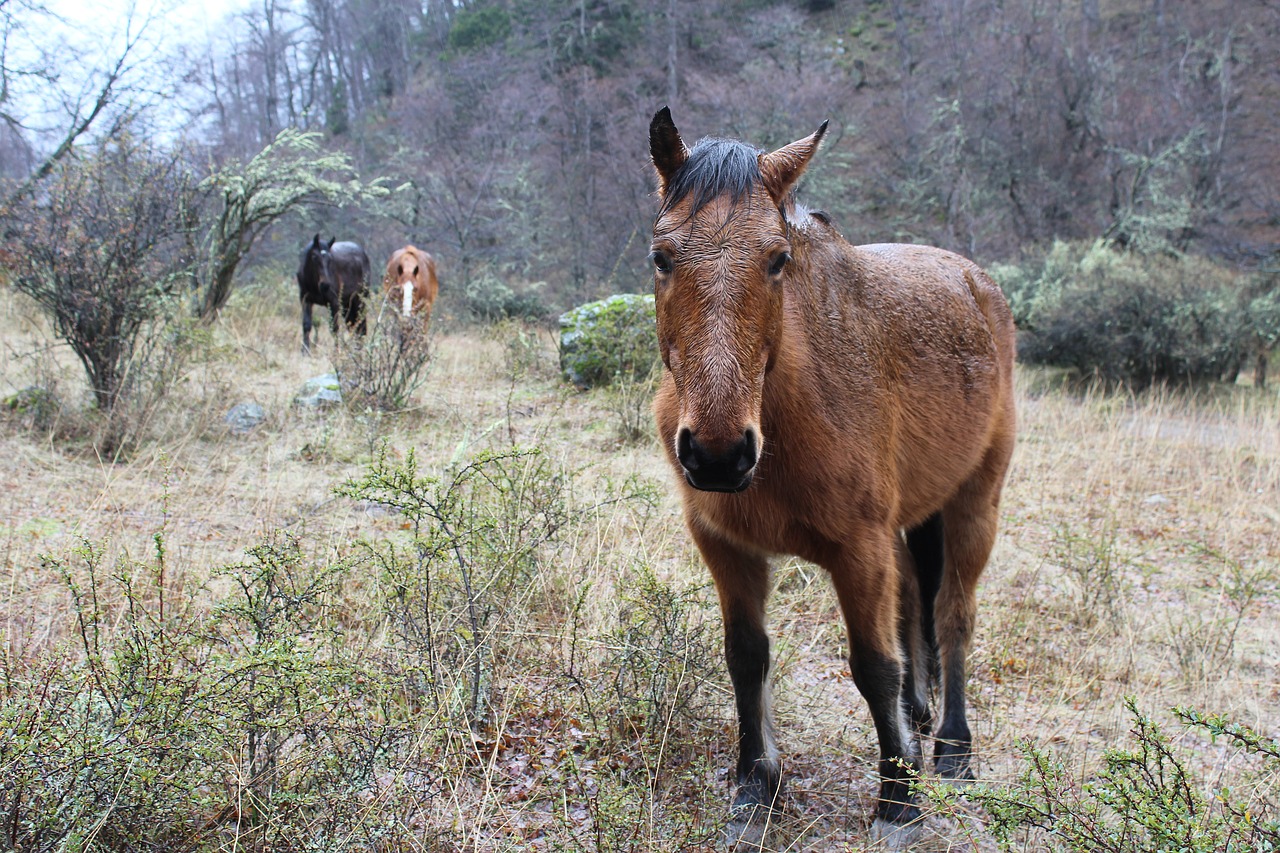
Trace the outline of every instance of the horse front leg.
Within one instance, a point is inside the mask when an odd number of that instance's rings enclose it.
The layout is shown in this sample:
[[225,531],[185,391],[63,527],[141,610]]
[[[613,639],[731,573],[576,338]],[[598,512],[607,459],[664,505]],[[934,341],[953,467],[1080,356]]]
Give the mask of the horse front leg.
[[313,327],[313,315],[312,317],[313,304],[304,297],[301,300],[302,312],[302,322],[303,336],[302,353],[305,355],[311,355],[311,335]]
[[758,845],[767,830],[781,791],[780,763],[774,738],[769,686],[770,645],[765,626],[765,607],[770,585],[768,563],[763,553],[733,543],[702,528],[695,522],[690,525],[694,539],[715,582],[724,624],[726,662],[734,692],[739,728],[736,774],[737,790],[733,800],[727,835],[728,847]]
[[910,843],[917,831],[913,825],[921,817],[910,790],[911,780],[921,768],[920,746],[908,716],[908,702],[904,701],[904,663],[899,634],[899,568],[893,533],[888,530],[870,530],[855,538],[855,543],[828,566],[848,630],[850,645],[850,666],[855,685],[868,703],[880,745],[879,773],[880,783],[873,834],[893,844]]

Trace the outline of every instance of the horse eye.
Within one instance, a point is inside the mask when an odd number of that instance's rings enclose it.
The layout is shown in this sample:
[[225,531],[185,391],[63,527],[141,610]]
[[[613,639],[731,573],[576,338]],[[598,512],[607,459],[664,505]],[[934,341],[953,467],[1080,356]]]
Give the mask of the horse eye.
[[771,263],[769,269],[770,276],[776,276],[780,275],[783,269],[790,259],[790,255],[786,252],[782,252],[775,257]]
[[657,271],[662,274],[669,274],[672,270],[672,264],[671,260],[665,253],[655,250],[650,254],[650,259]]

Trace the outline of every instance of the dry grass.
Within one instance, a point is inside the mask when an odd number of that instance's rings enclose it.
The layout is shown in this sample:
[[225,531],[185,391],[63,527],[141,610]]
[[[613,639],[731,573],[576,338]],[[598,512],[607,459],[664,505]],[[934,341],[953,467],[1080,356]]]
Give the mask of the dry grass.
[[[396,815],[378,850],[679,850],[711,847],[726,811],[732,735],[728,682],[718,661],[715,596],[686,536],[664,463],[651,440],[623,440],[615,404],[603,393],[580,395],[558,383],[551,335],[523,327],[439,328],[429,378],[410,412],[380,417],[299,411],[291,402],[303,380],[332,369],[322,345],[311,360],[298,355],[299,333],[291,302],[264,307],[233,306],[140,453],[118,465],[96,460],[85,444],[12,418],[0,424],[0,545],[5,560],[0,615],[7,697],[56,661],[76,659],[75,625],[65,586],[41,558],[68,555],[83,540],[103,544],[110,561],[145,561],[157,531],[165,531],[172,593],[194,591],[191,607],[209,613],[229,591],[213,574],[280,529],[297,535],[312,562],[359,556],[358,540],[389,541],[404,534],[404,518],[373,503],[334,496],[334,486],[362,475],[384,442],[393,463],[413,451],[423,471],[441,471],[479,451],[536,446],[567,479],[571,522],[529,580],[505,601],[507,619],[494,644],[488,712],[471,727],[424,711],[411,718],[412,735],[360,800],[380,821]],[[1158,392],[1135,398],[1067,393],[1028,373],[1022,378],[1021,438],[1003,500],[1003,533],[983,583],[971,692],[981,778],[1009,782],[1022,771],[1021,742],[1053,749],[1079,779],[1093,773],[1104,750],[1124,742],[1131,723],[1123,696],[1165,724],[1207,786],[1225,785],[1250,770],[1246,758],[1176,726],[1167,709],[1181,704],[1223,714],[1274,738],[1279,729],[1280,404],[1274,391]],[[862,850],[874,784],[874,732],[848,674],[837,606],[820,569],[783,560],[771,612],[776,651],[776,697],[792,803],[776,840],[783,850]],[[24,303],[0,293],[5,358],[0,387],[6,393],[54,374],[63,396],[81,380],[65,356],[15,357],[39,349],[47,334]],[[697,713],[648,719],[610,693],[616,666],[656,666],[668,677],[699,680]],[[337,612],[374,660],[391,629],[375,602],[380,580],[371,572],[350,577]],[[920,850],[995,850],[977,808],[934,815]],[[633,649],[650,576],[684,608],[680,626],[646,629],[669,646]],[[220,417],[241,399],[263,404],[268,421],[245,437],[228,434]],[[224,817],[219,833],[202,835],[199,850],[254,846],[251,830]],[[219,771],[234,790],[236,762]]]

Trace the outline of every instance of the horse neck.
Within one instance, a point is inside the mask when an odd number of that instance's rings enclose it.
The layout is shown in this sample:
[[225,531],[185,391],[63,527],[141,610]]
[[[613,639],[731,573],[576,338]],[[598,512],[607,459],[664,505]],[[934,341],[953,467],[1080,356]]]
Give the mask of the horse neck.
[[839,237],[822,230],[797,229],[792,233],[793,267],[785,287],[783,327],[773,368],[765,381],[763,414],[767,421],[788,421],[796,418],[811,419],[810,413],[827,409],[828,385],[837,381],[833,373],[837,363],[853,363],[865,357],[871,332],[866,328],[858,308],[864,276],[857,250]]

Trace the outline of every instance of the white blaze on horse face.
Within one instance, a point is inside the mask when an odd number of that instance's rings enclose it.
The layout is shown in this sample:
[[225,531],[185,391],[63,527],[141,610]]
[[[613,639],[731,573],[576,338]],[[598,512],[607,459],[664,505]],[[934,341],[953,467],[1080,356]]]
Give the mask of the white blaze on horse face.
[[403,316],[407,318],[411,315],[413,297],[414,285],[413,281],[407,281],[400,284],[403,289],[402,302],[402,308]]

